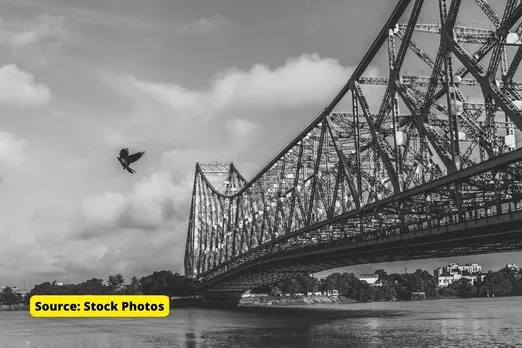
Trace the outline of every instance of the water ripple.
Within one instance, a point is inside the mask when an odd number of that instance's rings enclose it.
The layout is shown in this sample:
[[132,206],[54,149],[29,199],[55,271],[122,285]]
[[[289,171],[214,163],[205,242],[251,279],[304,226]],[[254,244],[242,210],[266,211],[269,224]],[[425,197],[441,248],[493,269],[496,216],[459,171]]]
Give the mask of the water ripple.
[[420,301],[337,305],[321,305],[269,308],[241,308],[233,310],[173,309],[169,318],[141,319],[92,319],[61,319],[33,318],[26,312],[0,312],[0,348],[155,348],[174,347],[193,348],[274,347],[297,348],[320,347],[387,347],[415,348],[427,347],[522,347],[522,301],[518,298]]

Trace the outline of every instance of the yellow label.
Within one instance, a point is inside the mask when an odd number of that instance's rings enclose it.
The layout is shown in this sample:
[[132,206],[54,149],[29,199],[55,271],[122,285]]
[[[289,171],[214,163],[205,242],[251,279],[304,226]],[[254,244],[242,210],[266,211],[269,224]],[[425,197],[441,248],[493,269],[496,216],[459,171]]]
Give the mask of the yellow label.
[[170,310],[169,297],[162,295],[59,295],[33,295],[30,300],[30,314],[34,317],[168,317]]

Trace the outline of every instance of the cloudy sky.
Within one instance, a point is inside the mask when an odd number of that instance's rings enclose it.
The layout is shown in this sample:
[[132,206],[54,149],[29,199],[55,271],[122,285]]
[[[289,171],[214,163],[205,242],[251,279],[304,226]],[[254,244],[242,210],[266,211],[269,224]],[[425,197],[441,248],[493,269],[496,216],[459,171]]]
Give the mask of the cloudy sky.
[[[28,287],[46,280],[77,282],[93,277],[107,278],[108,274],[120,272],[127,278],[146,275],[155,270],[167,269],[181,274],[189,208],[189,198],[196,161],[233,161],[246,177],[251,177],[327,104],[347,79],[395,5],[395,1],[364,0],[360,1],[331,0],[325,3],[309,0],[261,1],[217,0],[168,1],[108,0],[1,0],[0,28],[0,284],[21,285],[25,279]],[[122,146],[147,151],[146,156],[135,166],[136,176],[123,172],[115,157]],[[456,259],[460,261],[478,261],[487,267],[501,266],[507,262],[522,262],[520,254]],[[449,260],[389,264],[386,269],[434,267]],[[349,270],[365,272],[382,266],[370,265]],[[436,11],[425,18],[436,18]]]

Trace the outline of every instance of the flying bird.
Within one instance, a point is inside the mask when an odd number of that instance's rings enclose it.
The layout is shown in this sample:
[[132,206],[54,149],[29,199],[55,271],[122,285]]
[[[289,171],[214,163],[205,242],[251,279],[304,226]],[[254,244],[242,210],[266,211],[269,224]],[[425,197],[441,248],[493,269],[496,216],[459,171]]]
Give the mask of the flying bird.
[[125,171],[126,169],[129,173],[134,174],[135,172],[129,165],[139,160],[145,153],[145,151],[138,152],[130,155],[129,152],[128,148],[125,148],[120,150],[119,157],[117,157],[117,158]]

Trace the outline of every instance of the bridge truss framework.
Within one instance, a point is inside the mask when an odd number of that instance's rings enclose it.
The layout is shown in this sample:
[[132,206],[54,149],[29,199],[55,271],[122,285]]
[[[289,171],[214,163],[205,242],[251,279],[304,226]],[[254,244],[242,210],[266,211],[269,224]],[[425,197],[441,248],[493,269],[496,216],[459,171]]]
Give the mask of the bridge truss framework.
[[[517,0],[506,0],[501,17],[486,0],[438,0],[440,24],[420,24],[419,17],[425,1],[400,0],[382,29],[346,84],[325,109],[286,147],[248,183],[230,163],[197,163],[196,168],[185,254],[185,275],[200,280],[202,292],[243,291],[253,287],[342,265],[522,249],[522,236],[516,228],[522,218],[522,153],[514,138],[522,129],[522,98],[519,93],[522,83],[516,81],[516,71],[522,59],[522,4]],[[478,6],[491,21],[493,29],[480,29],[455,25],[464,4]],[[382,49],[388,55],[388,76],[384,78],[363,75]],[[432,71],[429,77],[402,74],[407,58],[416,59]],[[438,44],[434,58],[414,40],[416,34]],[[351,113],[334,110],[345,97],[349,101]],[[369,101],[377,87],[385,91],[378,104]],[[483,102],[468,102],[467,96],[474,94],[481,94]],[[398,22],[411,9],[407,23]],[[483,238],[474,244],[473,237]],[[492,227],[496,231],[490,239]]]

